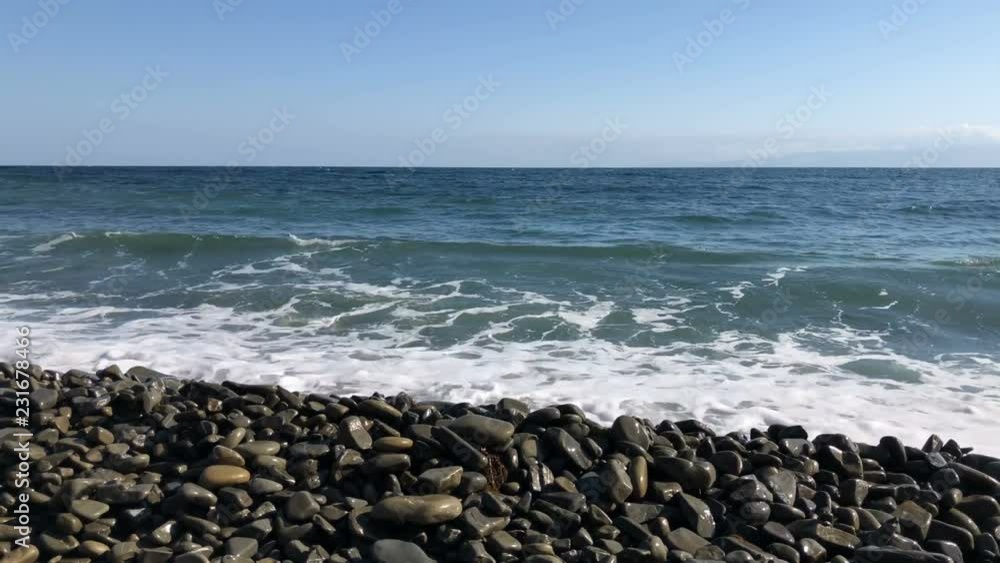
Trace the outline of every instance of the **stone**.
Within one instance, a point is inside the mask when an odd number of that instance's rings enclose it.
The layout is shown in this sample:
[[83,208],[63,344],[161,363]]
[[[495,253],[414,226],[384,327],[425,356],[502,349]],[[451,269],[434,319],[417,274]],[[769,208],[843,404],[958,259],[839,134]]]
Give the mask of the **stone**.
[[797,481],[794,474],[788,470],[780,469],[775,471],[761,471],[762,475],[758,475],[758,478],[772,491],[775,501],[783,504],[794,505],[797,494]]
[[864,546],[855,551],[855,561],[875,563],[953,563],[950,557],[942,554],[922,551],[906,550],[873,546]]
[[249,482],[251,478],[250,472],[243,468],[229,465],[212,465],[203,469],[199,481],[201,485],[209,489],[215,489],[223,487],[241,485]]
[[59,556],[64,555],[79,547],[79,541],[73,536],[66,536],[55,534],[43,533],[38,536],[37,543],[42,552]]
[[762,525],[761,530],[762,535],[772,542],[780,543],[792,546],[795,544],[795,539],[785,526],[777,522],[771,521]]
[[[79,533],[83,527],[83,523],[76,515],[68,513],[61,513],[56,516],[55,524],[57,529],[64,534],[71,535]],[[4,540],[17,539],[21,535],[18,533],[7,535],[0,533],[0,540]]]
[[444,467],[429,469],[421,473],[417,479],[415,487],[416,492],[423,495],[432,494],[450,493],[460,486],[463,473],[463,468],[459,466]]
[[486,469],[489,465],[489,460],[478,447],[471,444],[448,427],[433,427],[432,432],[433,438],[439,441],[450,453],[452,459],[460,462],[465,469],[475,472]]
[[683,527],[670,531],[665,539],[666,544],[672,549],[680,550],[688,553],[693,554],[700,548],[710,544],[707,540],[697,533]]
[[847,557],[853,555],[854,549],[861,545],[861,539],[845,531],[831,526],[820,525],[815,528],[813,539],[819,542],[829,553],[835,555],[843,555]]
[[795,544],[800,554],[800,563],[824,563],[827,558],[827,551],[820,543],[813,539],[809,538],[802,538]]
[[648,476],[648,464],[646,458],[641,456],[636,456],[631,459],[628,469],[628,476],[633,488],[631,499],[637,501],[645,498],[648,490],[649,477]]
[[356,416],[349,416],[340,421],[340,440],[349,447],[356,450],[363,451],[373,448],[373,440],[371,436],[365,428],[360,418]]
[[744,483],[730,492],[729,499],[733,502],[739,504],[756,501],[773,502],[773,495],[764,484],[755,479],[747,479]]
[[617,442],[629,442],[638,445],[641,449],[646,450],[650,447],[652,441],[644,425],[635,418],[628,416],[619,416],[613,423],[611,429],[611,438]]
[[1000,516],[1000,504],[994,497],[983,495],[969,495],[962,498],[955,504],[955,508],[972,518],[978,523],[982,523],[990,518]]
[[179,492],[182,498],[187,502],[194,505],[206,507],[210,507],[215,506],[218,501],[217,496],[209,490],[194,483],[189,482],[182,485]]
[[109,546],[103,543],[93,540],[86,540],[81,542],[78,550],[81,554],[94,559],[101,557],[110,550]]
[[256,496],[261,496],[273,494],[284,489],[283,485],[275,481],[259,477],[253,477],[249,484],[249,489],[252,494]]
[[508,524],[510,519],[506,517],[492,517],[483,514],[480,509],[475,506],[464,511],[461,515],[457,524],[467,538],[482,539],[504,528]]
[[225,446],[221,445],[217,445],[213,448],[212,459],[213,464],[224,465],[230,465],[242,467],[246,464],[244,457],[236,451]]
[[780,543],[774,543],[767,546],[767,551],[775,556],[779,559],[791,563],[799,563],[800,559],[800,553],[792,546]]
[[168,563],[174,556],[173,550],[164,547],[142,548],[140,559],[141,563]]
[[708,505],[699,499],[686,493],[682,493],[677,497],[681,512],[689,528],[702,537],[708,539],[714,536],[716,527],[715,522]]
[[383,539],[375,542],[372,548],[372,557],[376,563],[435,563],[417,544],[404,541],[392,539]]
[[462,512],[462,504],[458,498],[447,495],[427,495],[425,496],[406,496],[388,497],[378,502],[374,507],[372,515],[375,519],[400,525],[406,524],[425,525],[432,525],[447,522],[458,518]]
[[70,512],[84,521],[91,522],[100,518],[110,510],[110,506],[102,502],[91,500],[75,500],[69,506]]
[[259,549],[258,541],[252,538],[240,537],[231,537],[225,541],[225,548],[227,556],[238,557],[253,558]]
[[841,505],[858,507],[862,506],[868,494],[870,486],[866,481],[859,479],[849,479],[842,482],[840,486],[840,501]]
[[516,554],[522,551],[522,543],[505,531],[501,530],[490,535],[486,541],[486,547],[493,555],[498,556],[502,554]]
[[365,463],[365,468],[378,475],[387,474],[397,474],[408,470],[411,466],[411,462],[410,458],[407,454],[397,453],[379,453]]
[[607,486],[607,496],[615,503],[622,503],[633,493],[633,486],[624,466],[617,460],[613,460],[608,461],[602,473],[601,482]]
[[47,410],[55,407],[59,400],[59,392],[53,389],[42,387],[43,388],[38,388],[31,392],[28,397],[33,407],[37,410]]
[[593,463],[582,450],[579,442],[568,433],[561,428],[549,428],[545,433],[545,435],[552,445],[568,460],[579,470],[585,471],[591,467]]
[[413,447],[414,441],[408,438],[391,436],[376,439],[373,444],[373,450],[385,453],[401,453],[409,451]]
[[266,440],[254,440],[256,441],[246,442],[236,447],[236,452],[242,456],[251,459],[260,456],[275,456],[281,451],[281,445],[279,442]]
[[689,460],[677,457],[656,457],[654,461],[655,467],[666,475],[672,480],[680,484],[684,491],[693,492],[706,490],[713,484],[715,476],[705,468]]
[[771,509],[768,503],[761,501],[753,501],[742,505],[736,512],[739,516],[747,525],[754,526],[760,526],[767,522],[770,518],[771,513]]
[[922,543],[927,537],[928,531],[931,523],[932,515],[923,508],[914,502],[908,500],[899,505],[894,515],[899,521],[904,535]]
[[970,553],[974,550],[975,544],[973,535],[967,530],[935,519],[931,520],[929,528],[926,536],[928,540],[941,540],[951,542],[957,545],[963,553]]
[[312,494],[306,491],[298,491],[289,498],[285,506],[285,514],[288,519],[294,522],[305,522],[311,520],[315,515],[319,513],[321,508],[314,498]]
[[957,473],[964,492],[971,493],[982,493],[1000,497],[1000,481],[997,480],[983,472],[961,463],[953,462],[948,464],[948,468],[953,470]]
[[467,414],[452,421],[448,427],[457,434],[471,443],[487,447],[495,447],[504,445],[512,439],[515,429],[514,425],[506,421],[487,417],[475,414]]
[[941,540],[928,540],[925,545],[927,550],[934,553],[938,553],[950,557],[954,563],[964,563],[964,557],[960,548],[955,543]]
[[721,451],[712,455],[709,460],[716,469],[719,474],[738,476],[742,474],[743,470],[743,460],[736,452],[730,451]]
[[94,426],[87,433],[87,439],[93,444],[98,446],[103,445],[108,445],[114,443],[114,435],[108,430],[104,428]]

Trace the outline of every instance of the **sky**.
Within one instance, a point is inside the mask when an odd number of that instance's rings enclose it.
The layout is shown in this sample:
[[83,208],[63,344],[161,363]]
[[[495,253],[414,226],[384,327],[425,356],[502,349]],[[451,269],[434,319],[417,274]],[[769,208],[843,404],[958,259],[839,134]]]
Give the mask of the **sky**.
[[504,1],[398,0],[267,1],[263,0],[5,0],[0,3],[0,77],[0,107],[8,133],[0,137],[0,164],[107,165],[536,166],[1000,166],[1000,3],[995,0],[839,0],[831,3],[794,0],[508,0]]

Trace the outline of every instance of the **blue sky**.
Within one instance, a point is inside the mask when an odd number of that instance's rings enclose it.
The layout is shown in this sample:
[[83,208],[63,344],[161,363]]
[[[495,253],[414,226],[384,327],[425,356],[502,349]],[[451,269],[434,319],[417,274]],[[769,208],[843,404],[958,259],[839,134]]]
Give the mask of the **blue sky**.
[[0,99],[9,133],[0,138],[0,164],[181,164],[518,166],[869,165],[1000,166],[1000,4],[994,0],[840,0],[833,2],[742,0],[693,1],[513,0],[502,2],[407,0],[336,1],[190,0],[143,2],[76,0],[6,0],[0,4],[0,72],[5,78]]

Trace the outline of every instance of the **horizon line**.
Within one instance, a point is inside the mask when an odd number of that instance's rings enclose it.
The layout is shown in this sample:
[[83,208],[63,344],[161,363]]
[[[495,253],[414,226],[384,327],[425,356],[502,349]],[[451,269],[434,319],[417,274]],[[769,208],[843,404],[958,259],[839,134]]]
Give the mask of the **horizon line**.
[[[573,166],[564,167],[554,166],[504,166],[500,165],[482,166],[461,165],[457,166],[418,166],[414,167],[378,165],[334,165],[312,164],[241,165],[233,166],[222,164],[101,164],[86,165],[82,164],[66,167],[70,171],[76,169],[123,168],[226,168],[249,169],[298,168],[377,169],[418,171],[419,170],[466,169],[473,170],[477,169],[542,170],[652,170],[697,169],[707,170],[720,169],[724,170],[795,169],[803,170],[812,169],[852,169],[856,170],[869,169],[902,170],[987,170],[1000,169],[1000,165],[994,166],[888,166],[878,165],[870,166],[848,165],[813,166],[783,166],[775,165],[746,167],[735,165],[683,165],[661,166],[589,166],[585,167]],[[54,164],[8,164],[0,163],[0,168],[56,168]]]

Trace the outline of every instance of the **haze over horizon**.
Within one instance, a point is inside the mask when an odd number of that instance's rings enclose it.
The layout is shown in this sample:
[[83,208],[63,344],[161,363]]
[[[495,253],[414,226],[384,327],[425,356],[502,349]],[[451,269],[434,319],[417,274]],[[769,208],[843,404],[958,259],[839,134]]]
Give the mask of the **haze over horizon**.
[[0,95],[13,134],[0,140],[0,165],[239,165],[549,167],[798,166],[895,166],[1000,167],[1000,109],[995,102],[1000,68],[988,55],[1000,52],[1000,5],[982,0],[951,4],[937,0],[855,0],[826,4],[726,0],[692,3],[633,2],[627,7],[597,0],[549,0],[467,5],[452,1],[380,0],[363,3],[300,2],[294,6],[226,0],[145,4],[59,0],[17,0],[0,4],[0,20],[7,44],[0,51],[0,70],[14,80]]

